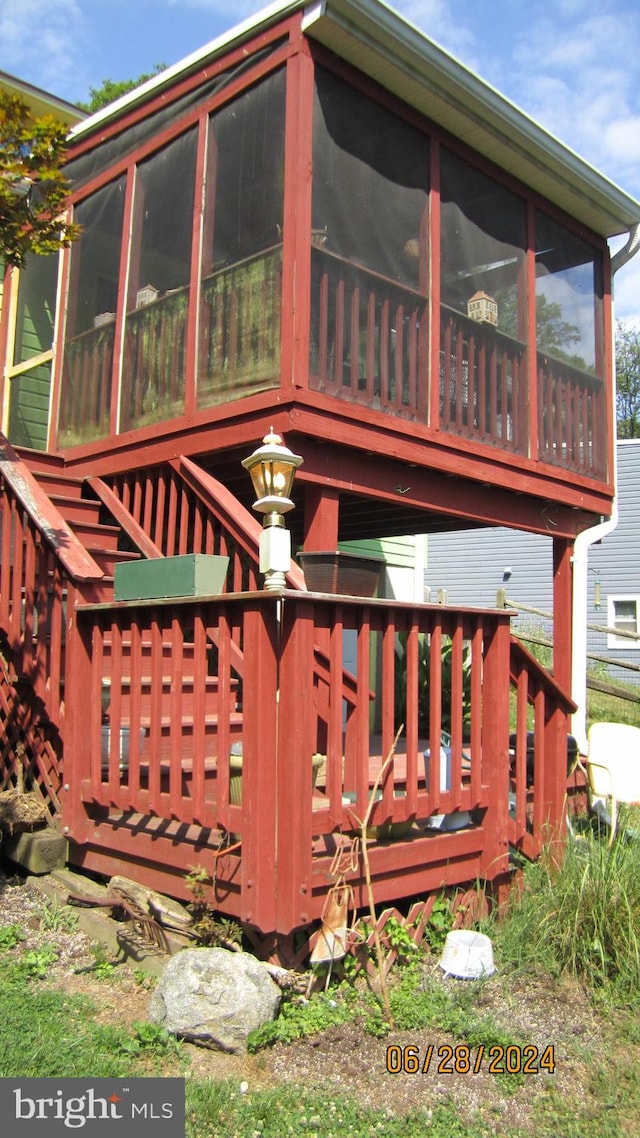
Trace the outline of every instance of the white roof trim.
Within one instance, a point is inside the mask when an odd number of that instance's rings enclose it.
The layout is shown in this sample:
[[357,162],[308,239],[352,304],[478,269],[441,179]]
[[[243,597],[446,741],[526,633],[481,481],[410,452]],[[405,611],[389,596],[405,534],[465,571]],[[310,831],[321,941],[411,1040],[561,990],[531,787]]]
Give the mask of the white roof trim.
[[609,237],[626,232],[640,220],[640,203],[619,188],[419,30],[380,0],[316,0],[306,7],[303,0],[278,0],[79,124],[71,131],[71,140],[79,139],[203,64],[296,11],[303,10],[303,30],[411,104],[440,125],[602,236]]

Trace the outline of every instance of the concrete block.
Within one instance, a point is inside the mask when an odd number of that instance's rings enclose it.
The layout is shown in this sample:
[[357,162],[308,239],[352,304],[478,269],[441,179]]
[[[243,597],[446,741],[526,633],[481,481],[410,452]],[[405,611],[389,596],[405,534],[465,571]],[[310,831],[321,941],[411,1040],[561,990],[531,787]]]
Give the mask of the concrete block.
[[34,875],[44,875],[66,864],[68,853],[68,843],[65,837],[51,827],[32,832],[26,832],[5,838],[2,847],[3,856],[23,870]]

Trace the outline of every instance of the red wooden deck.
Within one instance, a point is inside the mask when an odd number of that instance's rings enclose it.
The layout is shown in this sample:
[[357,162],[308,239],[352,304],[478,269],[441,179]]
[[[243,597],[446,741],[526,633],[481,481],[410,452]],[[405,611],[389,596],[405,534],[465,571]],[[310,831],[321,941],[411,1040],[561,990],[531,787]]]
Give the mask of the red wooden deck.
[[[273,594],[256,589],[255,525],[222,491],[214,505],[215,482],[189,465],[174,464],[169,484],[155,483],[117,509],[131,539],[144,528],[157,553],[176,552],[186,540],[231,556],[227,592],[214,597],[114,603],[109,576],[81,579],[72,560],[74,543],[64,538],[65,562],[45,538],[52,518],[43,497],[29,514],[23,500],[32,477],[14,454],[14,471],[3,483],[3,558],[0,573],[0,612],[10,670],[3,684],[7,691],[28,680],[42,711],[29,719],[27,758],[33,778],[49,802],[53,822],[68,837],[71,863],[106,874],[122,872],[176,896],[187,897],[185,875],[196,864],[204,866],[212,881],[212,902],[219,911],[239,919],[263,939],[268,951],[285,953],[294,932],[319,920],[332,879],[335,848],[354,834],[367,809],[371,788],[401,724],[405,725],[371,816],[369,856],[376,902],[396,901],[475,880],[504,881],[512,848],[534,857],[562,821],[566,783],[566,733],[570,703],[553,680],[510,635],[508,613],[311,594],[296,588]],[[427,721],[429,738],[440,739],[444,726],[450,734],[450,770],[442,781],[439,761],[424,765]],[[465,825],[452,832],[432,828],[432,815],[462,815]],[[534,729],[535,785],[527,787],[527,732]],[[518,721],[516,755],[509,751],[510,688]],[[365,903],[362,865],[351,879],[358,907]],[[12,778],[21,757],[15,747],[5,755],[5,777]],[[160,494],[166,523],[154,532]],[[69,481],[63,496],[82,515]],[[346,664],[345,643],[353,645],[354,666]]]

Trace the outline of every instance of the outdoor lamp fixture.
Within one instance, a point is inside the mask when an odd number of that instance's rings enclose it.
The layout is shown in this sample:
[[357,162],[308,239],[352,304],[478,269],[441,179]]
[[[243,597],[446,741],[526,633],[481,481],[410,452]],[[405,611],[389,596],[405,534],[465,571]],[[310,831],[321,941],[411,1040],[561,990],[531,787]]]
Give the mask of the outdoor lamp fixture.
[[303,457],[294,454],[285,446],[281,437],[273,432],[272,427],[260,446],[247,458],[242,461],[242,465],[250,474],[257,499],[252,508],[263,515],[263,528],[260,538],[260,571],[264,576],[264,589],[273,590],[284,588],[286,584],[285,575],[290,566],[291,554],[291,536],[285,525],[284,514],[295,507],[290,497],[297,468],[303,463]]

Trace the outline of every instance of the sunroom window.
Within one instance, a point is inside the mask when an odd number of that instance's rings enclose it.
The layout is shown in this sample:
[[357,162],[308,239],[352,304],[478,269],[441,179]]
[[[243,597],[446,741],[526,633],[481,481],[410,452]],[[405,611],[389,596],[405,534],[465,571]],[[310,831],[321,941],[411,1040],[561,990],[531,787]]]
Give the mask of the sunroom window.
[[187,321],[192,241],[196,159],[196,130],[192,129],[139,165],[136,172],[133,231],[130,259],[121,392],[120,430],[126,430],[180,415],[184,405]]
[[115,324],[117,304],[124,202],[125,180],[124,175],[77,205],[74,211],[74,219],[82,228],[82,235],[71,251],[71,270],[58,432],[58,445],[65,447],[105,436],[109,432]]
[[446,430],[526,453],[528,443],[526,415],[526,301],[525,284],[526,202],[448,149],[441,150],[441,305],[440,420]]
[[602,265],[599,251],[554,219],[539,211],[536,215],[536,276],[538,423],[540,457],[551,463],[600,477],[606,473],[606,440],[608,411],[604,387],[604,363],[602,323]]
[[284,172],[285,72],[279,70],[210,116],[209,123],[199,331],[198,406],[205,407],[278,385],[280,364],[283,199]]
[[424,417],[426,410],[427,317],[425,300],[428,278],[428,238],[429,138],[389,110],[324,69],[317,69],[313,132],[312,279],[310,362],[311,382],[317,389],[409,417]]

